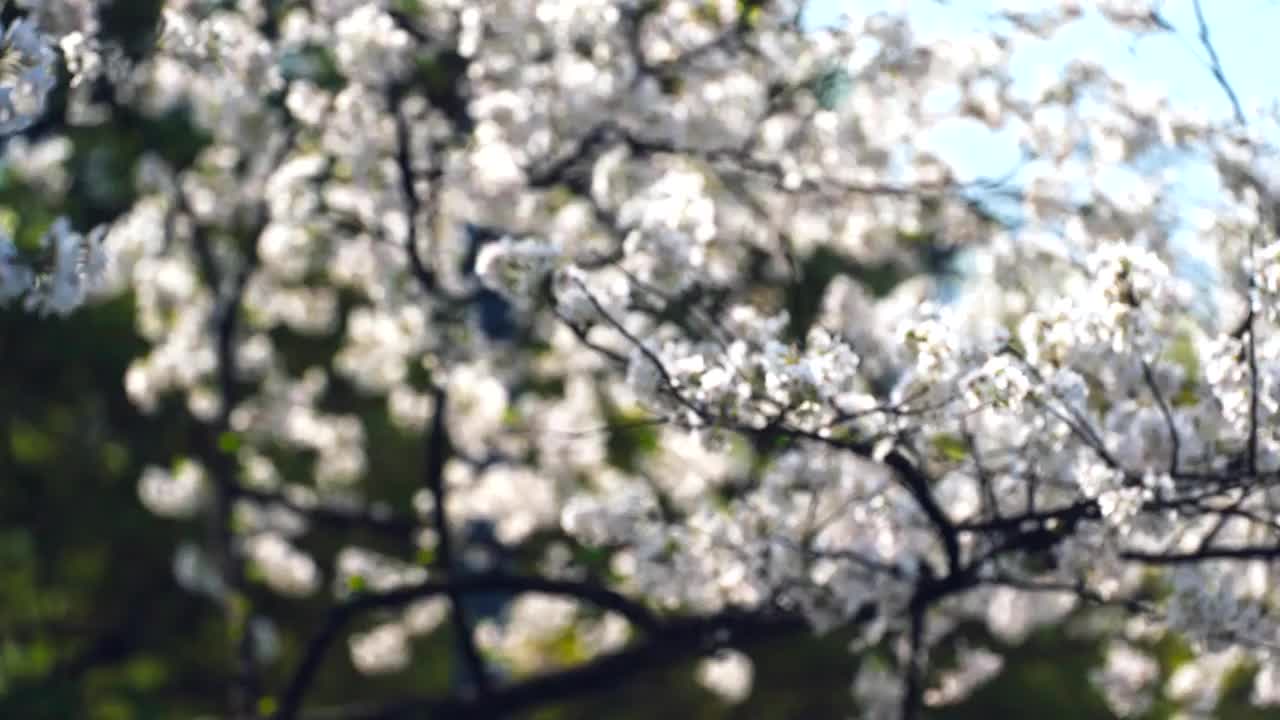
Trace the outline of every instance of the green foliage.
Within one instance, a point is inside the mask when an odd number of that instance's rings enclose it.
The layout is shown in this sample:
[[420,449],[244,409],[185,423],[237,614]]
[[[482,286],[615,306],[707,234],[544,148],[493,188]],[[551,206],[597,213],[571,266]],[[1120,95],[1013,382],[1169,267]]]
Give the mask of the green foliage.
[[974,626],[965,626],[960,634],[984,641],[1005,655],[1003,670],[995,678],[964,701],[932,714],[938,720],[965,720],[980,718],[1024,717],[1030,708],[1034,708],[1036,720],[1108,720],[1114,717],[1089,680],[1090,672],[1101,665],[1103,648],[1101,640],[1078,632],[1069,632],[1059,627],[1032,632],[1021,644],[1009,646],[985,636],[985,631]]
[[228,454],[235,454],[240,448],[242,444],[242,440],[239,434],[231,431],[225,431],[218,437],[218,447],[221,452]]
[[324,89],[332,91],[340,90],[345,84],[345,79],[338,70],[337,63],[330,49],[313,45],[307,45],[287,53],[282,57],[280,62],[283,74],[289,80],[306,80]]
[[853,81],[849,73],[841,67],[832,67],[818,74],[812,82],[812,91],[822,109],[830,111],[840,106],[852,91]]
[[851,261],[825,245],[800,262],[794,282],[790,285],[786,302],[786,308],[790,317],[788,336],[797,341],[801,341],[816,320],[821,308],[822,300],[830,283],[839,275],[847,275],[857,280],[876,296],[885,296],[904,279],[905,275],[902,269],[890,263],[875,265],[864,265]]
[[658,447],[658,427],[653,422],[651,417],[641,412],[622,410],[612,406],[603,395],[599,398],[607,409],[605,416],[608,428],[606,447],[608,461],[614,466],[627,471],[637,471],[643,457],[656,451]]
[[101,33],[105,38],[118,42],[132,60],[140,58],[153,47],[160,28],[161,9],[164,4],[163,0],[130,0],[126,2],[103,3],[98,11]]
[[769,0],[738,0],[738,7],[739,27],[743,29],[754,29],[758,24],[763,15],[764,8],[768,5]]
[[954,462],[962,461],[968,457],[969,451],[968,447],[962,438],[949,434],[939,434],[932,438],[933,447],[943,459]]

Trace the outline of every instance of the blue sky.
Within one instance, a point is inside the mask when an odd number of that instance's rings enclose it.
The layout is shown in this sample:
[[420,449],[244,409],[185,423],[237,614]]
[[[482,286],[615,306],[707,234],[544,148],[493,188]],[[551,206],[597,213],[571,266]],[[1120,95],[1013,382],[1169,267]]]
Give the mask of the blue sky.
[[[1117,76],[1150,88],[1158,88],[1180,106],[1196,108],[1222,119],[1231,114],[1230,103],[1205,66],[1191,0],[1165,0],[1160,10],[1180,31],[1179,35],[1153,34],[1135,40],[1133,35],[1117,30],[1093,15],[1066,29],[1051,42],[1038,43],[1014,56],[1015,75],[1019,82],[1033,83],[1041,74],[1054,73],[1061,64],[1075,57],[1089,57],[1100,61]],[[1246,110],[1275,102],[1280,95],[1280,0],[1201,0],[1222,63]],[[921,35],[927,39],[984,27],[985,16],[1001,6],[1001,2],[985,0],[810,0],[806,19],[813,27],[836,23],[843,12],[869,13],[884,9],[905,8],[911,14]],[[980,174],[999,175],[1018,159],[1013,149],[987,146],[960,161]],[[970,143],[950,143],[950,155]]]
[[[1228,102],[1200,61],[1203,53],[1196,36],[1197,28],[1191,0],[1167,0],[1160,4],[1160,12],[1182,31],[1179,36],[1153,34],[1134,42],[1131,35],[1115,30],[1096,17],[1087,17],[1032,54],[1025,55],[1018,70],[1030,79],[1072,57],[1087,56],[1100,60],[1120,76],[1165,89],[1171,98],[1223,115],[1230,113]],[[1220,59],[1246,107],[1274,101],[1280,93],[1275,70],[1280,67],[1280,0],[1201,0]],[[925,37],[953,34],[958,29],[982,29],[987,15],[1005,3],[990,0],[808,0],[807,21],[814,26],[834,24],[845,11],[867,13],[890,8],[907,8]]]
[[[1231,103],[1206,67],[1206,55],[1200,43],[1192,0],[1164,0],[1159,11],[1180,31],[1176,34],[1160,33],[1138,37],[1116,29],[1093,13],[1064,30],[1050,42],[1032,41],[1012,59],[1017,83],[1033,83],[1044,74],[1056,75],[1063,62],[1083,56],[1101,62],[1113,75],[1167,95],[1174,104],[1222,119],[1231,117]],[[1246,111],[1276,103],[1280,94],[1280,0],[1201,0],[1213,42],[1228,77]],[[1005,4],[995,0],[808,0],[807,21],[813,27],[834,24],[844,12],[866,14],[885,9],[907,9],[924,39],[984,28],[990,13]],[[951,162],[961,176],[996,176],[1006,174],[1020,159],[1013,137],[993,137],[989,131],[958,127],[935,134],[925,142],[937,153]],[[1187,166],[1178,192],[1196,204],[1212,203],[1217,192],[1216,184]],[[1212,249],[1186,235],[1180,237],[1184,249],[1201,257]],[[1022,5],[1043,5],[1047,0]]]

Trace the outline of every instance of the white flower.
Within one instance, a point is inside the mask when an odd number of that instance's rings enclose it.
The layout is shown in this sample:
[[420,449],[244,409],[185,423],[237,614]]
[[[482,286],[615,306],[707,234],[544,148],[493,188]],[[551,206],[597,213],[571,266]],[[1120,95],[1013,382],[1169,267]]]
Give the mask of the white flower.
[[55,85],[57,56],[47,37],[42,34],[28,21],[17,20],[5,31],[0,43],[0,135],[23,130],[30,126],[43,112],[48,95]]
[[1280,705],[1280,665],[1273,659],[1262,666],[1255,677],[1251,702],[1256,705],[1267,706]]
[[82,84],[87,80],[95,78],[100,75],[104,64],[102,54],[96,42],[80,32],[72,32],[61,39],[59,43],[67,64],[67,68],[72,74],[71,86],[76,87]]
[[1156,10],[1159,4],[1153,4],[1152,0],[1099,0],[1098,8],[1109,21],[1123,28],[1138,32],[1149,32],[1157,30],[1167,29],[1163,24],[1157,21],[1157,15]]
[[418,636],[428,634],[441,624],[447,618],[450,608],[448,599],[444,597],[434,597],[416,601],[406,606],[403,616],[403,626],[407,634]]
[[173,560],[173,570],[175,578],[179,585],[190,592],[202,594],[212,597],[220,597],[226,590],[225,584],[214,561],[197,545],[191,542],[182,542],[175,550]]
[[570,322],[579,325],[602,321],[597,305],[607,313],[614,314],[624,308],[630,292],[630,286],[625,276],[602,271],[589,273],[574,265],[568,265],[556,271],[554,279],[554,289],[558,311]]
[[925,700],[929,706],[938,706],[958,702],[967,696],[975,689],[994,677],[1003,668],[1004,660],[1000,655],[984,648],[968,649],[962,642],[956,669],[943,672],[936,682],[936,686],[926,691]]
[[395,20],[375,3],[368,3],[358,8],[335,25],[336,44],[334,48],[334,54],[343,73],[356,80],[375,86],[396,81],[409,69],[413,38],[396,24]]
[[1159,667],[1154,659],[1122,642],[1113,642],[1108,648],[1105,665],[1101,670],[1095,670],[1091,675],[1092,682],[1100,687],[1109,707],[1120,717],[1134,717],[1142,715],[1151,704],[1155,689],[1154,684],[1159,676]]
[[387,623],[378,626],[365,633],[354,633],[350,639],[350,653],[353,664],[360,673],[370,675],[391,673],[405,668],[409,664],[410,654],[406,631],[399,623]]
[[700,662],[697,669],[698,681],[705,687],[713,691],[730,703],[740,703],[748,697],[751,691],[753,679],[753,665],[749,657],[737,650],[722,650],[715,655]]
[[206,498],[205,473],[200,465],[191,461],[182,461],[173,472],[154,466],[149,466],[145,468],[139,481],[138,492],[143,505],[156,514],[161,516],[182,518],[193,516],[202,506]]
[[1141,509],[1144,498],[1144,489],[1139,487],[1129,487],[1104,491],[1097,496],[1099,511],[1108,524],[1117,527],[1122,527],[1138,514]]
[[663,368],[658,365],[649,352],[637,347],[629,354],[626,379],[628,384],[642,398],[652,398],[656,396],[659,390],[665,388],[665,380],[663,374]]
[[34,276],[30,268],[22,262],[17,249],[9,238],[0,236],[0,304],[28,292],[34,281]]
[[498,241],[487,244],[479,252],[476,262],[476,273],[485,286],[521,304],[529,304],[534,294],[548,274],[553,270],[560,253],[554,246],[532,239],[516,240],[510,237],[505,237]]
[[1073,468],[1073,473],[1082,492],[1088,497],[1096,497],[1102,493],[1119,487],[1123,477],[1122,473],[1111,468],[1099,460],[1081,458]]
[[[94,232],[87,238],[73,231],[67,218],[58,218],[40,240],[41,251],[48,257],[49,271],[32,274],[32,286],[24,299],[27,308],[46,314],[66,315],[84,302],[89,292],[98,286],[104,275],[106,259],[102,244],[105,227]],[[4,261],[4,249],[0,243],[0,266]],[[0,268],[0,281],[5,272]]]
[[927,307],[924,316],[913,322],[907,323],[899,333],[905,349],[914,358],[916,371],[926,378],[938,378],[950,375],[955,371],[955,362],[954,358],[956,341],[950,328],[943,317],[932,315]]
[[963,381],[969,406],[974,409],[989,404],[1017,413],[1021,411],[1023,402],[1031,390],[1031,382],[1020,366],[1007,355],[1002,354],[989,358],[983,366],[973,372]]
[[308,596],[319,587],[320,572],[312,558],[294,547],[281,535],[269,532],[253,536],[246,541],[246,553],[262,576],[264,582],[274,590],[284,595],[295,596]]
[[350,546],[340,549],[336,559],[336,570],[334,578],[334,592],[343,597],[357,589],[367,589],[375,591],[387,591],[423,582],[427,579],[427,572],[425,568],[358,547]]

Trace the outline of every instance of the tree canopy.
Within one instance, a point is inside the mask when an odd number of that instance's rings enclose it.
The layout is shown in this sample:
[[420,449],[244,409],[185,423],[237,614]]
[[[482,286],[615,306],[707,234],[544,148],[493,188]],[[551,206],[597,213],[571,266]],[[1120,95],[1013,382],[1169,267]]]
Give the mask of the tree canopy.
[[[871,13],[830,28],[806,27],[800,0],[14,0],[0,16],[0,716],[28,718],[649,718],[656,710],[693,718],[957,718],[1036,714],[1076,718],[1267,717],[1280,702],[1280,566],[1280,205],[1274,134],[1280,108],[1246,109],[1232,85],[1199,2],[1181,28],[1152,0],[1025,2],[991,11],[983,28],[926,40],[904,14]],[[1015,77],[1018,56],[1077,23],[1106,21],[1132,35],[1179,34],[1199,53],[1229,112],[1220,118],[1183,107],[1088,60],[1071,60],[1036,84]],[[1017,147],[1020,161],[1000,177],[975,177],[927,140],[944,126]],[[1189,198],[1180,171],[1193,164],[1211,178],[1209,197]]]

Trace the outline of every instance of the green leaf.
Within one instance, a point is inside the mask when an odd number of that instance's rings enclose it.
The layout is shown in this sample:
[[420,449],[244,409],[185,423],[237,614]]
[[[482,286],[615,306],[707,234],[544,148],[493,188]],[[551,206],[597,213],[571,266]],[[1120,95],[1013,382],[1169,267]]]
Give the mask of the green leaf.
[[152,690],[161,686],[165,681],[168,675],[167,666],[160,660],[154,657],[141,657],[127,664],[125,671],[130,684],[140,690]]
[[715,2],[706,1],[695,7],[693,15],[699,20],[714,26],[719,23],[719,12]]
[[265,717],[273,715],[278,710],[278,703],[274,696],[262,696],[257,703],[258,714]]
[[249,598],[243,593],[232,593],[229,597],[227,618],[229,638],[238,639],[244,631],[250,615],[251,609]]
[[235,454],[241,447],[242,443],[242,439],[239,434],[233,431],[226,431],[221,433],[218,439],[218,447],[220,451],[226,454]]
[[128,466],[130,457],[129,449],[123,444],[111,441],[103,442],[102,451],[102,463],[110,475],[122,475]]
[[420,0],[394,0],[392,4],[392,10],[407,15],[419,15],[424,11]]
[[53,457],[55,448],[53,439],[47,434],[33,426],[15,422],[10,431],[10,444],[14,458],[19,464],[34,465],[40,464]]
[[0,207],[0,230],[10,236],[14,236],[18,231],[20,224],[20,216],[11,206]]
[[1219,701],[1216,716],[1221,717],[1239,716],[1240,711],[1253,710],[1250,699],[1255,677],[1258,671],[1258,666],[1247,660],[1235,664],[1223,677],[1219,686]]
[[609,418],[609,436],[606,442],[607,453],[610,463],[623,470],[632,471],[636,470],[642,457],[654,452],[658,446],[658,434],[653,424],[645,422],[646,416],[642,414],[621,413]]
[[1174,407],[1186,407],[1196,405],[1200,399],[1200,395],[1197,390],[1198,386],[1194,383],[1184,383],[1177,394],[1173,397],[1171,402]]
[[941,434],[932,437],[932,444],[935,450],[942,455],[945,459],[958,462],[968,458],[968,450],[967,446],[963,440],[955,435],[947,434]]

